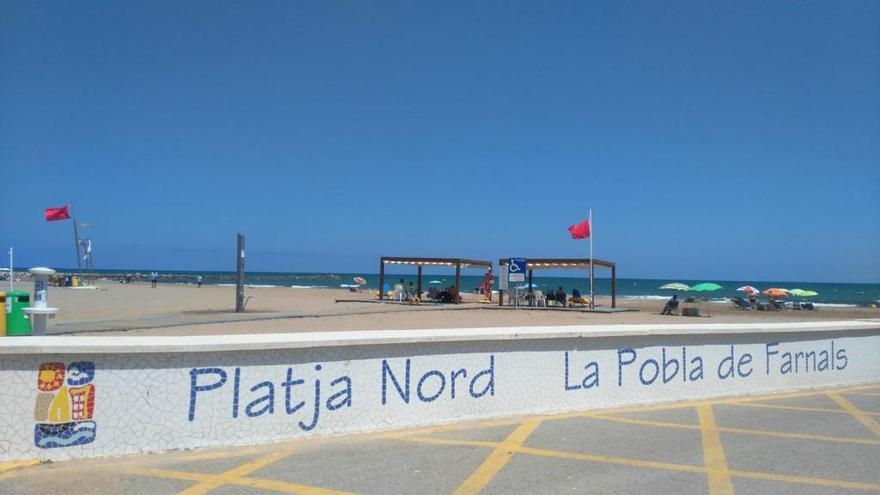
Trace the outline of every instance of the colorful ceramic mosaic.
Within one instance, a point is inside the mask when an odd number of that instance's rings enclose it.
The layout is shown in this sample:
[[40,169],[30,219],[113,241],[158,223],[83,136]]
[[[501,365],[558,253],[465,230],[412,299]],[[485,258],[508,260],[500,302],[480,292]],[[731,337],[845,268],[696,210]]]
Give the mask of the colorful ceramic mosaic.
[[34,443],[38,448],[45,449],[89,444],[95,440],[96,432],[96,424],[93,420],[95,397],[95,386],[91,383],[95,376],[95,365],[91,362],[82,361],[72,363],[67,367],[61,362],[42,363],[37,374],[37,388],[39,392],[36,399],[34,414]]

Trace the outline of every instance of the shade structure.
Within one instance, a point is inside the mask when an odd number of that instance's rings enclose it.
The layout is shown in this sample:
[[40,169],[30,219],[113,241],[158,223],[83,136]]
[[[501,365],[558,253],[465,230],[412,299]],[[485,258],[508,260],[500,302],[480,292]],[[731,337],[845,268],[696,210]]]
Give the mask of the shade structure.
[[811,297],[819,295],[816,291],[800,289],[798,288],[796,289],[791,289],[788,293],[793,296],[800,297]]
[[[605,268],[611,270],[611,307],[616,309],[616,289],[617,285],[616,268],[616,263],[607,260],[584,258],[535,258],[527,257],[526,262],[527,281],[531,281],[533,277],[533,270],[550,269],[584,269],[588,270],[588,274],[596,268],[594,267]],[[506,266],[510,258],[499,258],[499,266]],[[499,304],[503,303],[503,290],[499,290]]]
[[439,280],[432,280],[427,283],[433,285],[438,285],[443,284],[443,282]]
[[[423,267],[427,266],[432,267],[451,267],[455,268],[455,281],[454,285],[455,289],[461,292],[461,270],[468,268],[480,268],[485,269],[487,273],[492,273],[492,265],[491,261],[460,258],[422,257],[400,257],[384,256],[380,258],[379,281],[380,286],[384,286],[385,270],[385,265],[408,265],[417,267],[417,281],[416,292],[420,300],[422,291],[422,283]],[[380,300],[384,298],[386,292],[380,292],[379,297]]]
[[354,277],[353,280],[356,283],[360,285],[365,285],[367,282],[367,280],[362,277],[361,277],[357,276],[359,277]]
[[748,294],[756,294],[760,292],[758,289],[752,286],[746,285],[748,286],[743,286],[736,289],[737,291],[744,292]]
[[763,291],[762,290],[762,294],[772,297],[787,297],[789,293],[788,289],[778,288],[770,288]]
[[664,290],[675,290],[686,291],[690,289],[689,285],[682,283],[669,283],[659,287],[659,289]]
[[720,285],[715,283],[708,282],[704,282],[690,287],[688,290],[695,292],[706,292],[718,290],[724,288]]

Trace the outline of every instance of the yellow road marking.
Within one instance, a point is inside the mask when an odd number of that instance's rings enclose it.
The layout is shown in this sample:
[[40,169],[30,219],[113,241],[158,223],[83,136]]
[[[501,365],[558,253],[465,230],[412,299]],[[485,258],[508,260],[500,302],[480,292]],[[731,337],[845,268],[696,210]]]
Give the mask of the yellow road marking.
[[734,491],[723,447],[711,405],[698,405],[697,410],[699,419],[704,460],[707,471],[709,495],[733,495]]
[[[761,430],[731,427],[724,427],[718,426],[717,429],[720,432],[773,437],[791,438],[807,440],[824,441],[838,443],[842,443],[880,446],[880,440],[876,440],[857,438],[823,436],[819,435]],[[602,420],[626,424],[640,425],[667,428],[688,429],[699,430],[700,426],[689,424],[637,419],[625,417],[618,417],[598,414],[591,417]]]
[[[246,477],[238,477],[222,483],[257,488],[284,493],[300,495],[351,495],[350,492],[339,491],[287,482]],[[222,475],[215,475],[181,471],[158,469],[141,469],[132,471],[137,474],[167,479],[175,479],[189,481],[197,481],[203,483],[214,483],[219,482]]]
[[246,463],[217,475],[215,480],[208,482],[202,482],[186,489],[178,493],[178,495],[202,495],[222,485],[226,484],[288,457],[292,453],[284,451],[271,453]]
[[818,478],[786,475],[771,473],[731,470],[730,472],[731,476],[751,479],[777,481],[793,483],[832,487],[874,491],[880,491],[880,485],[877,484]]
[[[784,406],[772,404],[753,403],[745,402],[729,402],[720,404],[735,406],[770,409],[806,412],[833,413],[836,414],[847,414],[848,412],[844,410],[838,409],[792,406]],[[871,416],[880,416],[880,413],[862,411],[863,414]]]
[[[636,467],[690,473],[708,474],[708,469],[702,466],[661,462],[612,456],[559,451],[520,446],[513,449],[515,453],[547,457]],[[731,477],[776,481],[791,483],[853,489],[875,491],[880,491],[880,484],[865,483],[822,478],[818,478],[739,470],[731,469],[729,473]],[[435,439],[420,437],[401,438],[402,441],[421,442],[463,446],[491,447],[501,445],[495,442],[459,440]]]
[[531,418],[522,423],[500,443],[471,476],[467,479],[454,491],[454,495],[477,494],[495,477],[511,458],[516,448],[522,445],[525,441],[541,423],[541,418]]
[[839,394],[834,392],[829,392],[825,394],[835,402],[848,413],[878,436],[880,436],[880,424],[872,418],[865,412],[861,410]]
[[30,460],[26,461],[18,461],[6,462],[0,463],[0,473],[23,467],[31,466],[39,463],[41,461],[35,460]]
[[874,392],[852,391],[845,391],[841,392],[848,395],[850,394],[859,395],[865,396],[880,397],[880,392]]
[[0,480],[16,477],[19,473],[13,471],[19,468],[22,468],[39,464],[40,461],[36,460],[29,460],[27,461],[18,461],[4,462],[0,463]]

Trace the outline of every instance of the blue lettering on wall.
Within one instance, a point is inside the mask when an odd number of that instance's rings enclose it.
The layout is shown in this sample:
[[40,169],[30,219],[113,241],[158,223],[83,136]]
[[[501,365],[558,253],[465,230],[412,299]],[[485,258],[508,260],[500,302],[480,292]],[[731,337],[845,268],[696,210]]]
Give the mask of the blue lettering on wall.
[[[246,377],[240,367],[233,368],[231,415],[233,419],[238,419],[240,400],[249,401],[244,408],[245,415],[249,418],[275,414],[276,383],[272,381],[261,381],[249,387],[242,398],[242,387]],[[284,401],[283,414],[291,415],[303,409],[307,401],[313,405],[308,423],[304,420],[296,422],[301,429],[308,432],[319,424],[322,406],[321,380],[318,376],[323,368],[319,363],[313,367],[316,374],[313,387],[314,393],[312,400],[300,396],[296,386],[305,384],[305,378],[295,378],[293,367],[288,367],[285,374],[277,385],[283,389]],[[190,372],[190,390],[189,421],[195,421],[198,394],[219,389],[227,384],[227,371],[217,367],[193,368]],[[330,385],[333,392],[323,405],[329,412],[352,406],[352,382],[350,377],[342,375],[332,380]]]
[[800,347],[803,343],[786,344],[780,350],[781,343],[768,343],[765,347],[765,373],[769,375],[772,370],[777,370],[779,374],[804,374],[829,371],[840,371],[845,369],[848,363],[845,349],[839,348],[834,340],[829,340],[826,349],[809,348],[805,349]]
[[407,358],[405,364],[405,377],[404,375],[405,390],[401,388],[401,386],[397,378],[393,373],[387,360],[383,359],[382,364],[382,375],[381,386],[382,404],[387,405],[387,379],[390,378],[395,388],[405,403],[409,403],[410,393],[410,376],[411,362],[410,358]]
[[[217,389],[225,384],[227,379],[227,374],[222,368],[193,368],[190,372],[190,388],[189,411],[188,417],[189,421],[193,421],[195,417],[196,403],[197,392],[205,392]],[[198,378],[202,375],[213,375],[218,378],[212,383],[198,384]]]
[[[443,396],[447,389],[450,389],[449,400],[456,399],[456,380],[466,380],[470,373],[464,367],[450,371],[448,377],[442,370],[430,369],[422,373],[417,371],[418,380],[416,384],[416,397],[420,402],[429,403],[439,399]],[[399,366],[395,369],[387,359],[383,359],[381,370],[381,405],[387,405],[395,394],[389,394],[390,389],[396,392],[404,404],[409,404],[411,395],[412,359],[407,357],[403,366],[403,374]],[[489,367],[474,374],[467,385],[470,397],[477,399],[487,395],[494,396],[495,386],[494,375],[494,355],[489,355]]]

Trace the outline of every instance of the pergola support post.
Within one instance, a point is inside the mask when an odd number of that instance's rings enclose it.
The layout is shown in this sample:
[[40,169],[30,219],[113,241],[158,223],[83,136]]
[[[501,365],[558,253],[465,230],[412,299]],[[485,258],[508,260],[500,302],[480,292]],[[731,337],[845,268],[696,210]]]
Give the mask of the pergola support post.
[[616,308],[616,265],[612,265],[611,270],[611,274],[612,278],[611,282],[612,302],[612,308]]
[[422,264],[418,265],[418,270],[417,291],[417,297],[421,302],[422,286],[422,281],[423,269]]
[[461,287],[461,262],[457,260],[456,264],[455,285],[457,293],[454,303],[458,305],[458,300],[461,295],[462,288]]
[[378,291],[380,300],[384,299],[385,294],[383,289],[384,285],[384,271],[385,259],[384,257],[380,259],[379,282],[379,287]]

